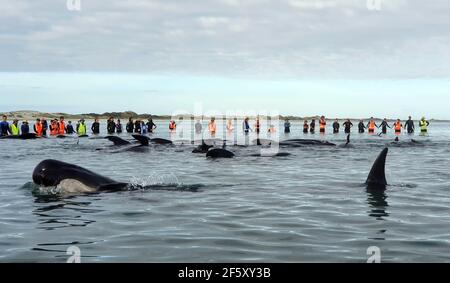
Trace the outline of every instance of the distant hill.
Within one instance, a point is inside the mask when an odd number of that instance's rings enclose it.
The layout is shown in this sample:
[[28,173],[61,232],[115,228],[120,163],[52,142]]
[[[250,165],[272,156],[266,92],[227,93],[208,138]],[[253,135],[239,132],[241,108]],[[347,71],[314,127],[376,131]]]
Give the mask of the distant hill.
[[154,119],[170,119],[170,116],[161,115],[139,114],[132,111],[116,112],[94,113],[68,114],[70,113],[51,113],[43,112],[28,110],[21,110],[17,111],[13,111],[1,113],[8,116],[8,119],[31,120],[38,118],[43,118],[50,119],[59,118],[60,116],[64,116],[66,120],[69,119],[77,120],[82,118],[87,119],[92,119],[96,118],[103,119],[108,119],[109,117],[113,117],[116,119],[128,119],[131,117],[134,119],[148,119],[150,116]]
[[[66,120],[77,120],[82,118],[87,119],[93,119],[97,118],[102,119],[107,119],[110,117],[117,119],[128,120],[130,117],[134,119],[147,119],[151,117],[154,119],[167,120],[171,119],[171,115],[153,115],[146,113],[139,114],[133,111],[116,112],[94,113],[68,114],[70,113],[52,113],[42,112],[30,110],[21,110],[17,111],[13,111],[1,113],[7,115],[9,120],[13,119],[26,120],[34,120],[37,118],[44,118],[48,119],[59,118],[60,116],[64,116]],[[303,120],[320,119],[320,116],[303,117],[293,116],[286,116],[280,115],[278,119],[283,120],[288,119],[294,121]],[[197,119],[202,117],[195,117],[190,114],[178,115],[178,117],[189,117],[192,119]],[[357,121],[362,118],[351,118],[352,121]],[[431,121],[445,121],[443,120],[428,119]],[[335,118],[327,118],[328,121],[335,120]],[[367,117],[362,120],[367,121],[370,119]],[[210,117],[203,116],[204,119],[209,119]],[[395,121],[395,119],[389,119],[390,122]],[[378,121],[382,119],[379,118],[374,118]],[[347,119],[339,118],[340,121]],[[249,117],[253,119],[256,117]],[[418,116],[417,118],[414,120],[418,120]]]

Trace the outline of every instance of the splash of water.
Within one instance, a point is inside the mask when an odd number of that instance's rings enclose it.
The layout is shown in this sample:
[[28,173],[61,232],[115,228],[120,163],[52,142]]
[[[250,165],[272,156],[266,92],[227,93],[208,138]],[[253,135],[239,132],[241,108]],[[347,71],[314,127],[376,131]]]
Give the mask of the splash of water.
[[135,177],[137,176],[132,177],[132,178],[129,183],[131,188],[141,188],[141,189],[150,187],[159,186],[171,186],[176,187],[180,185],[181,184],[178,179],[175,175],[171,173],[165,174],[158,174],[154,173],[154,174],[144,177]]

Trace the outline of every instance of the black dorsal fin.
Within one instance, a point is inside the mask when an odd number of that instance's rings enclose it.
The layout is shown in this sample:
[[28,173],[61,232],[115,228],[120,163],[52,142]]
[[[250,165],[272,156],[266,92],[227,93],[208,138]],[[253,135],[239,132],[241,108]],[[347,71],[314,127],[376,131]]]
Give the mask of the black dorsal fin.
[[377,186],[384,187],[388,184],[387,183],[385,176],[385,167],[386,157],[388,152],[388,148],[383,149],[383,150],[375,161],[370,172],[366,181],[367,186]]

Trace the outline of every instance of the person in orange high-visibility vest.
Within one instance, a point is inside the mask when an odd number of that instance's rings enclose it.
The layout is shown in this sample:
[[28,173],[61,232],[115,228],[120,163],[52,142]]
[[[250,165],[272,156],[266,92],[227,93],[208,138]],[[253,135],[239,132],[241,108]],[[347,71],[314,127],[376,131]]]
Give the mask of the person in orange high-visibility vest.
[[231,119],[229,119],[227,123],[227,126],[226,126],[228,133],[232,133],[234,129],[233,120]]
[[176,122],[173,120],[172,119],[169,123],[169,128],[170,132],[175,132],[176,130]]
[[268,130],[268,132],[269,134],[276,133],[276,129],[274,125],[271,124]]
[[375,128],[379,128],[379,127],[375,122],[375,121],[373,117],[371,117],[370,120],[367,125],[368,131],[371,134],[375,133]]
[[51,121],[50,128],[50,134],[53,136],[58,135],[59,127],[58,128],[58,123],[56,119],[55,119]]
[[402,131],[403,126],[400,119],[396,119],[398,120],[394,123],[393,127],[394,129],[396,134],[401,134],[401,129]]
[[36,122],[34,126],[34,130],[37,136],[42,136],[43,134],[43,127],[40,119],[38,119],[40,118],[36,119]]
[[64,117],[62,116],[61,115],[59,123],[58,127],[59,125],[58,134],[60,135],[64,135],[65,133],[65,126]]
[[326,125],[326,121],[325,116],[321,116],[319,123],[320,127],[320,133],[325,133]]
[[308,133],[309,129],[309,125],[307,120],[305,120],[303,126],[303,133],[306,134]]
[[211,136],[215,136],[216,130],[216,125],[215,118],[211,118],[211,120],[209,124],[208,125],[208,129],[211,135]]

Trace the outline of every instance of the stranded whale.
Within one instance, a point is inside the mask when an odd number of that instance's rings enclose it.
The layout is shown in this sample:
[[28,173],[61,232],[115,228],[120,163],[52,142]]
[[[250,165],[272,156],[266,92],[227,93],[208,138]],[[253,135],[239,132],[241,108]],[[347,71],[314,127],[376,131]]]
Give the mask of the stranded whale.
[[222,148],[212,148],[206,153],[206,157],[215,158],[231,158],[235,156],[234,153]]
[[280,141],[280,146],[294,147],[311,146],[336,146],[336,144],[326,141],[317,140],[309,139],[290,139],[292,140],[288,140],[281,142]]
[[20,139],[24,140],[40,138],[34,133],[26,133],[28,134],[15,135],[11,135],[0,137],[0,139]]
[[115,191],[127,189],[128,184],[126,183],[117,182],[107,177],[102,176],[79,166],[56,160],[48,159],[39,163],[34,170],[32,177],[35,184],[48,187],[55,187],[67,193],[89,193],[101,191]]
[[107,139],[112,142],[113,142],[115,146],[129,145],[130,143],[130,142],[121,138],[117,136],[106,136],[105,139]]

